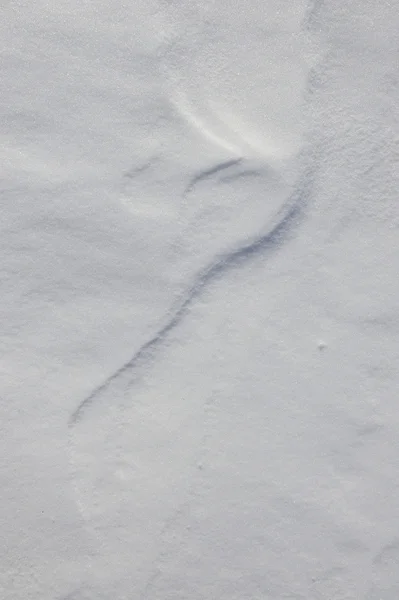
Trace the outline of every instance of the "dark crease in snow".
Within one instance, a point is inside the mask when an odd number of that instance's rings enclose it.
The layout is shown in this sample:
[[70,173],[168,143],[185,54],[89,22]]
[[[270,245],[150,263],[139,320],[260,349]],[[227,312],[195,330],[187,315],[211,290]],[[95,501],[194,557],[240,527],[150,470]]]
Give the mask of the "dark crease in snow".
[[[96,388],[85,398],[81,402],[71,415],[69,421],[69,426],[73,427],[81,421],[85,412],[96,400],[116,379],[134,370],[141,364],[149,359],[158,345],[163,341],[170,331],[178,325],[186,313],[188,309],[198,297],[207,284],[222,277],[224,273],[230,269],[241,265],[258,253],[271,252],[278,249],[301,219],[305,204],[305,196],[310,181],[305,179],[305,184],[299,186],[276,215],[274,221],[265,233],[255,238],[251,238],[242,246],[216,257],[215,261],[197,275],[195,280],[186,293],[177,304],[170,319],[125,363],[107,378],[101,385]],[[236,159],[220,164],[196,177],[192,183],[190,189],[198,182],[218,172],[240,163],[243,159]]]

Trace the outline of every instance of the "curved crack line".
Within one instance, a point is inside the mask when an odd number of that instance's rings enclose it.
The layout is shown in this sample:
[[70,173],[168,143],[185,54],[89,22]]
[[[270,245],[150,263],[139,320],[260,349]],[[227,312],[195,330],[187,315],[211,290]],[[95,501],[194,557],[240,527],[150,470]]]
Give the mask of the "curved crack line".
[[[309,186],[309,178],[305,178],[303,185],[298,187],[275,215],[273,220],[267,231],[256,237],[252,238],[243,245],[235,249],[219,254],[215,261],[199,272],[193,283],[183,297],[178,301],[170,319],[146,342],[136,352],[130,359],[115,371],[100,385],[84,398],[70,416],[68,424],[70,428],[78,424],[82,419],[86,410],[95,402],[99,395],[107,389],[113,382],[126,373],[135,369],[149,358],[155,348],[162,342],[169,332],[179,324],[189,308],[207,284],[223,275],[226,271],[237,266],[249,259],[256,254],[266,250],[272,251],[280,247],[285,238],[287,238],[294,225],[298,223],[303,216],[305,203],[304,196]],[[222,166],[218,165],[216,171],[226,168],[239,161],[235,160]]]
[[199,174],[195,176],[186,188],[183,194],[184,198],[193,190],[196,185],[202,181],[208,178],[232,167],[240,164],[244,160],[240,157],[238,158],[232,159],[219,163],[215,166],[200,172]]

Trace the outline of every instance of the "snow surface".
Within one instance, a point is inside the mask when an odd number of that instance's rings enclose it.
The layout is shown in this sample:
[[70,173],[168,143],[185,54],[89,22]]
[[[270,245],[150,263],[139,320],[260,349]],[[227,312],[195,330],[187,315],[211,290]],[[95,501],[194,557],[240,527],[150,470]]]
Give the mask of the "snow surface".
[[386,0],[185,0],[53,0],[4,0],[1,9],[1,274],[0,597],[5,600],[397,600],[399,596],[399,230],[399,14],[397,2]]

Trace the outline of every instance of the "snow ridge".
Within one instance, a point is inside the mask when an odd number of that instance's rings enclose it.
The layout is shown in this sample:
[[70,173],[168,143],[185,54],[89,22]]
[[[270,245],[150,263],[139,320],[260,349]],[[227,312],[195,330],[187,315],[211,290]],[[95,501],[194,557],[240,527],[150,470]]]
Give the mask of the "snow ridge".
[[[240,266],[256,254],[264,252],[270,253],[279,249],[285,240],[293,235],[293,230],[303,218],[310,179],[306,176],[277,212],[265,231],[259,235],[249,238],[245,244],[216,256],[214,261],[197,274],[194,281],[185,294],[179,299],[171,313],[170,317],[147,342],[143,344],[133,356],[83,399],[71,415],[68,423],[71,428],[81,422],[86,412],[109,387],[113,383],[123,376],[132,377],[131,373],[152,356],[157,346],[163,341],[170,331],[179,324],[189,308],[198,297],[205,286],[211,282],[220,278],[227,270]],[[239,158],[220,163],[195,177],[188,187],[186,193],[192,189],[197,183],[214,174],[242,163],[243,159]]]

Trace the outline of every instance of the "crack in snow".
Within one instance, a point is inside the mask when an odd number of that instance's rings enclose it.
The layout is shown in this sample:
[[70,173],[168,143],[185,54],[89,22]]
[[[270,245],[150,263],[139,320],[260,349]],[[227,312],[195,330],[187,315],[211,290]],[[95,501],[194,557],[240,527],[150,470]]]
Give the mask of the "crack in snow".
[[[251,238],[243,245],[230,251],[219,254],[214,261],[199,273],[186,293],[177,303],[169,320],[145,343],[138,350],[130,359],[110,375],[106,380],[83,399],[71,415],[69,421],[69,427],[73,427],[82,420],[87,409],[94,404],[99,395],[103,392],[116,380],[122,376],[133,371],[150,357],[155,349],[165,338],[170,331],[177,326],[185,315],[188,309],[200,294],[204,287],[211,282],[221,277],[227,270],[235,267],[249,259],[257,253],[267,250],[272,251],[280,247],[283,241],[298,222],[303,213],[304,199],[307,184],[306,179],[304,184],[300,185],[277,212],[266,231],[260,235]],[[221,164],[196,177],[189,188],[205,178],[217,172],[239,164],[243,159],[234,159]]]

